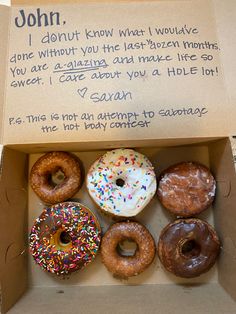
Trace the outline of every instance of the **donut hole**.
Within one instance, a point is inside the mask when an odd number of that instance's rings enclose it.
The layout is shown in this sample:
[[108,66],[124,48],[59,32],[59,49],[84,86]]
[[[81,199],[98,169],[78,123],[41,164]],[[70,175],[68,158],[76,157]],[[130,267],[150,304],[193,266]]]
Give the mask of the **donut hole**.
[[121,178],[118,178],[116,181],[116,185],[120,187],[123,187],[125,185],[125,181]]
[[122,257],[131,257],[135,256],[137,249],[138,251],[138,246],[136,242],[131,239],[126,239],[124,240],[119,242],[116,248],[117,253]]
[[194,240],[187,240],[182,244],[181,248],[181,252],[182,256],[186,257],[187,258],[191,258],[199,256],[201,249],[199,244]]
[[64,231],[62,231],[59,236],[59,244],[62,246],[66,246],[71,243],[72,240],[71,237],[68,232]]
[[49,174],[49,176],[48,180],[50,185],[54,187],[55,187],[63,183],[66,177],[62,169],[60,168],[58,169],[57,169],[53,172]]

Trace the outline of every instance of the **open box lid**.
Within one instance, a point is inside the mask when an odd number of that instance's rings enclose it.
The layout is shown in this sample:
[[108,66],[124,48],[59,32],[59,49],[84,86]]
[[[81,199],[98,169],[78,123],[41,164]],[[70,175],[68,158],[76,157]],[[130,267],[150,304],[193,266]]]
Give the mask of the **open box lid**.
[[231,68],[223,63],[228,57],[226,49],[227,43],[218,28],[224,28],[225,19],[216,19],[211,1],[171,1],[100,3],[86,3],[63,5],[39,5],[34,1],[34,6],[28,7],[23,4],[12,7],[8,61],[8,69],[5,106],[4,111],[4,127],[3,144],[9,144],[114,141],[151,139],[220,137],[236,134],[236,107],[229,93],[227,73]]

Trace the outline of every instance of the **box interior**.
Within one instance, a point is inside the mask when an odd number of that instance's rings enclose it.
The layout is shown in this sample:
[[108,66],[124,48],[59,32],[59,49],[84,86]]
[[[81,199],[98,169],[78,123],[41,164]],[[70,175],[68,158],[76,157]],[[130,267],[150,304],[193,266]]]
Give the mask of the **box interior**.
[[209,284],[197,286],[158,285],[140,286],[127,286],[123,287],[119,286],[105,286],[101,288],[93,287],[82,287],[80,288],[68,287],[64,289],[50,288],[34,288],[30,290],[26,294],[13,309],[9,311],[9,314],[31,313],[66,313],[70,314],[79,313],[109,313],[124,314],[135,313],[139,314],[148,313],[190,313],[197,314],[205,313],[212,314],[220,314],[224,313],[231,314],[235,314],[235,303],[218,284]]
[[[178,307],[179,298],[185,298],[184,308],[180,307],[185,314],[190,303],[194,305],[190,312],[199,313],[203,304],[208,307],[209,301],[209,313],[221,313],[223,303],[232,314],[236,309],[236,304],[230,297],[236,298],[236,286],[233,274],[236,272],[235,258],[236,252],[234,239],[236,232],[234,221],[236,195],[235,197],[236,177],[230,144],[228,139],[220,139],[198,144],[164,147],[157,143],[155,147],[145,147],[140,146],[135,148],[149,157],[153,164],[157,175],[168,166],[174,163],[185,160],[194,160],[202,163],[210,167],[217,181],[217,195],[214,206],[198,217],[205,219],[214,225],[220,237],[222,245],[221,255],[216,266],[209,272],[195,279],[185,280],[177,278],[164,271],[157,257],[149,269],[139,276],[122,281],[114,278],[101,263],[99,255],[87,268],[63,280],[52,276],[44,272],[35,264],[27,253],[27,237],[34,220],[41,212],[43,205],[28,186],[27,178],[29,169],[41,154],[37,151],[30,154],[19,151],[16,147],[12,148],[5,147],[2,159],[2,168],[0,188],[2,213],[0,221],[2,233],[1,258],[2,313],[6,312],[21,296],[27,289],[27,292],[9,313],[32,312],[32,307],[37,314],[48,308],[55,312],[66,302],[69,294],[71,300],[67,313],[72,313],[78,303],[82,313],[86,306],[87,313],[92,313],[95,306],[100,313],[105,310],[105,305],[109,308],[119,305],[119,311],[123,313],[135,311],[153,311],[158,306],[163,312]],[[151,203],[135,218],[147,226],[157,242],[159,233],[165,225],[174,220],[174,216],[170,215],[160,205],[155,195]],[[73,199],[78,200],[92,209],[98,218],[104,231],[114,220],[103,215],[94,205],[90,199],[84,183],[82,188]],[[92,151],[80,151],[79,144],[75,152],[82,162],[86,171],[95,159],[106,150]],[[140,303],[140,307],[135,303],[136,297]],[[170,296],[173,302],[167,302]],[[50,150],[55,150],[52,145]],[[124,301],[124,295],[128,296]]]
[[[157,258],[148,270],[140,275],[124,281],[117,280],[110,274],[102,264],[100,260],[100,254],[93,264],[92,263],[82,271],[75,274],[68,280],[62,280],[49,275],[41,271],[30,257],[30,286],[46,286],[87,285],[112,285],[135,284],[158,284],[175,282],[180,283],[186,282],[186,280],[176,279],[163,271]],[[163,149],[161,148],[150,148],[138,149],[138,151],[145,154],[151,161],[156,171],[157,175],[163,170],[170,165],[181,161],[184,159],[198,161],[209,166],[208,151],[207,146],[198,146],[196,147],[179,147]],[[154,197],[148,205],[140,214],[135,217],[136,220],[144,224],[149,230],[157,243],[161,231],[169,222],[174,220],[174,216],[170,215],[166,210],[161,207],[157,197]],[[86,187],[85,181],[81,189],[73,198],[93,210],[101,224],[103,235],[109,225],[118,220],[101,213],[88,194]],[[28,220],[29,228],[32,226],[35,220],[40,214],[44,206],[29,186],[28,205],[28,211],[29,215]],[[101,151],[84,152],[76,153],[84,167],[86,174],[93,162],[101,156],[105,151]],[[217,271],[213,268],[212,271],[201,277],[192,282],[217,282]],[[29,170],[32,166],[42,154],[31,154],[29,160]],[[210,209],[204,213],[204,218],[213,224],[213,211]]]

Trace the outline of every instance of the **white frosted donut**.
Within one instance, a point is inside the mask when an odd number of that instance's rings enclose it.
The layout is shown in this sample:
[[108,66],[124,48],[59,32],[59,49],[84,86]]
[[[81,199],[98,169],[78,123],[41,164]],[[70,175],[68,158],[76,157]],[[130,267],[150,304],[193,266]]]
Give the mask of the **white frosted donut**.
[[111,214],[124,217],[132,217],[137,215],[149,203],[156,191],[156,177],[151,163],[146,156],[131,149],[116,149],[106,153],[97,160],[95,162],[90,169],[87,176],[87,186],[89,194],[92,198],[102,210]]

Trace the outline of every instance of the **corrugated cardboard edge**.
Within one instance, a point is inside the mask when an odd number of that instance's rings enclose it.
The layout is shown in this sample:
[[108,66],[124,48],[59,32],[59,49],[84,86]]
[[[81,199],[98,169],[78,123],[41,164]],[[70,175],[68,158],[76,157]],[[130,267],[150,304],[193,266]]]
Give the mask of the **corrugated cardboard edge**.
[[[99,1],[94,0],[12,0],[11,3],[13,6],[26,5],[40,5],[51,4],[49,5],[56,4],[68,4],[79,3],[98,2]],[[144,0],[113,0],[113,2],[133,2],[142,1]],[[112,1],[106,0],[99,0],[100,3],[101,2],[110,2]],[[149,0],[154,2],[157,1],[167,1],[165,0]],[[171,1],[177,1],[175,0],[168,0]],[[192,0],[188,0],[186,1],[190,1]]]
[[0,180],[1,178],[1,173],[2,171],[1,172],[2,168],[2,159],[3,149],[3,145],[0,144]]
[[5,94],[6,74],[7,62],[8,44],[9,38],[9,34],[10,12],[10,8],[7,6],[0,5],[0,37],[1,41],[0,50],[0,75],[1,79],[0,82],[0,143],[3,143],[3,118],[4,114]]
[[27,155],[7,148],[0,145],[1,161],[0,190],[0,247],[0,277],[1,297],[0,312],[5,313],[20,298],[27,288],[28,283],[27,250],[26,246],[27,240]]
[[233,137],[229,140],[231,140],[231,145],[234,157],[235,169],[236,171],[236,136],[234,137]]

